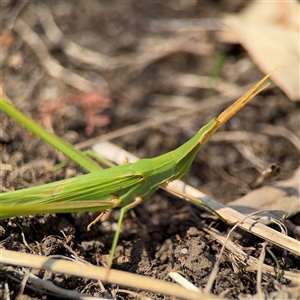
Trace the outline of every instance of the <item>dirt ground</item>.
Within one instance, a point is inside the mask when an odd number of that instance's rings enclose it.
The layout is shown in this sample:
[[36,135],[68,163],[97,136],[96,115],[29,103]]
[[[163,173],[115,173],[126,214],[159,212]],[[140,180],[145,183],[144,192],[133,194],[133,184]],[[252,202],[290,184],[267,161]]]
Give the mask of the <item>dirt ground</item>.
[[[216,37],[209,21],[219,18],[222,12],[239,12],[248,1],[235,1],[164,1],[160,2],[128,1],[44,1],[63,35],[54,42],[50,42],[39,18],[42,12],[36,3],[26,3],[15,1],[2,2],[2,87],[4,92],[21,111],[73,144],[114,131],[156,116],[183,109],[190,99],[200,101],[219,93],[212,88],[200,88],[181,85],[175,77],[181,74],[200,75],[212,80],[216,76],[233,85],[242,87],[260,80],[263,75],[240,45],[220,43]],[[158,192],[126,215],[117,249],[113,268],[169,281],[168,271],[176,270],[197,287],[204,287],[221,247],[203,228],[213,228],[226,236],[230,227],[199,209],[162,191]],[[119,211],[115,208],[104,223],[87,232],[86,227],[98,213],[52,214],[18,217],[1,221],[1,244],[5,249],[54,257],[78,257],[92,264],[104,266],[111,246]],[[288,179],[299,166],[300,154],[286,137],[266,135],[266,144],[256,140],[245,140],[237,142],[213,141],[206,145],[197,157],[185,180],[221,203],[226,203],[248,193],[261,174],[255,166],[241,154],[239,145],[246,144],[265,165],[276,164],[281,171],[275,180]],[[52,172],[52,166],[64,160],[57,152],[1,112],[1,192],[33,186],[83,174],[83,170],[72,163],[61,169]],[[113,142],[140,157],[153,157],[174,149],[192,137],[200,127],[219,114],[228,105],[215,105],[187,114],[172,121],[152,126],[115,138]],[[273,86],[256,98],[219,130],[225,135],[230,130],[261,133],[262,124],[282,125],[295,134],[299,134],[298,118],[300,111],[299,103],[292,102],[277,88]],[[257,273],[232,260],[231,254],[225,253],[212,292],[225,298],[236,299],[243,294],[256,295]],[[101,292],[97,281],[43,271],[33,271],[36,276],[53,282],[60,287],[102,297],[110,297],[117,287],[107,283],[105,292]],[[58,64],[89,82],[83,83],[65,75],[58,79],[59,71],[53,64],[46,64],[46,58],[33,39],[31,46],[25,40],[28,33],[22,23],[17,23],[21,18],[44,43],[50,57],[54,58]],[[66,41],[71,41],[103,55],[102,66],[82,61],[67,55]],[[175,34],[173,28],[166,29],[159,21],[166,20],[205,20],[202,30],[196,31],[187,38],[188,33]],[[263,240],[239,230],[233,238],[250,256],[259,257]],[[15,299],[20,289],[20,276],[17,268],[5,267],[0,272],[0,283],[3,297],[4,283],[8,283],[11,299]],[[300,258],[269,244],[283,269],[298,272],[300,268]],[[62,297],[36,290],[28,284],[20,299],[59,299]],[[262,290],[266,293],[276,292],[275,277],[271,275],[262,279]],[[169,299],[167,295],[136,291],[138,295],[152,299]],[[137,299],[124,288],[114,297],[118,299]],[[159,45],[163,54],[156,56],[144,50]],[[175,95],[185,97],[179,104],[167,97]],[[275,261],[268,254],[264,263],[275,267]],[[97,93],[87,92],[92,83],[97,87]],[[21,27],[11,32],[13,21]],[[177,40],[181,46],[167,49]],[[278,281],[283,285],[289,283],[284,279]],[[292,221],[300,225],[296,215]],[[188,249],[189,255],[185,255],[184,249]]]

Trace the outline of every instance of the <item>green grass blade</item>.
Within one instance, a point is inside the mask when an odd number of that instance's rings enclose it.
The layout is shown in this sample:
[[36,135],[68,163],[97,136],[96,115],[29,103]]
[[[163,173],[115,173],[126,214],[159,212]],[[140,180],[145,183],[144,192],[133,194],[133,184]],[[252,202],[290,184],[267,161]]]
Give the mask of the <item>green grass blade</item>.
[[88,156],[94,160],[99,162],[100,163],[104,164],[107,167],[113,167],[117,165],[113,163],[103,157],[99,156],[98,154],[93,151],[89,149],[82,152],[87,156]]
[[31,120],[5,101],[4,99],[0,97],[0,109],[14,119],[21,125],[49,144],[75,162],[89,172],[94,172],[102,169],[95,161],[94,161],[75,148],[70,144],[57,136],[47,131],[35,122]]

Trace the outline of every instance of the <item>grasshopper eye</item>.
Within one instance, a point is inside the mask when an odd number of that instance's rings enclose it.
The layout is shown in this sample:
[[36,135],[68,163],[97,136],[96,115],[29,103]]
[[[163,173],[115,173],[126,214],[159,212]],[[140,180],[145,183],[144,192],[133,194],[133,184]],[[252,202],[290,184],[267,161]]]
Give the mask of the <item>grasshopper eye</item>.
[[202,134],[199,140],[199,143],[202,144],[206,143],[209,139],[211,136],[211,129],[208,130]]

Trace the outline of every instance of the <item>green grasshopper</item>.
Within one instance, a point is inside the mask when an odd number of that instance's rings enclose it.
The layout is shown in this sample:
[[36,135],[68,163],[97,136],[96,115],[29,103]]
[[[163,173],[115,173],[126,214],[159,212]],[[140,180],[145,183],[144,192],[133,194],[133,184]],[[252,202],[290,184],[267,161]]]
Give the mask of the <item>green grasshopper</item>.
[[[90,159],[58,137],[47,132],[15,109],[0,97],[0,108],[12,117],[16,117],[25,126],[43,138],[49,143],[55,146],[65,154],[71,158],[75,155],[75,159],[91,173],[73,178],[20,190],[0,194],[1,205],[0,210],[0,219],[23,215],[43,213],[60,213],[86,211],[103,211],[117,207],[122,207],[108,262],[108,268],[112,265],[113,259],[119,236],[124,215],[127,211],[140,203],[161,187],[169,190],[168,183],[181,177],[187,172],[200,148],[208,141],[215,131],[260,92],[265,87],[259,88],[270,76],[272,71],[239,99],[216,118],[212,119],[209,123],[202,127],[196,135],[177,149],[157,157],[149,159],[141,159],[134,163],[128,163],[99,171],[97,166],[91,163]],[[177,192],[190,200],[206,207],[220,218],[225,221],[217,212],[201,200],[172,189],[172,192]]]

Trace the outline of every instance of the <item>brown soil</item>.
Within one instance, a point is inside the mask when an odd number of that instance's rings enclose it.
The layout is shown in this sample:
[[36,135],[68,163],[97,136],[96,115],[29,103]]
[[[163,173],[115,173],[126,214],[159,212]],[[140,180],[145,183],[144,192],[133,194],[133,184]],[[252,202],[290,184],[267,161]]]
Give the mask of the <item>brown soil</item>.
[[[2,28],[7,29],[13,17],[22,18],[46,43],[51,55],[63,66],[101,87],[103,93],[108,91],[112,102],[104,112],[111,124],[96,128],[90,137],[86,135],[86,110],[70,103],[52,114],[54,130],[58,135],[75,144],[166,112],[173,108],[157,105],[157,95],[181,95],[203,100],[212,94],[211,90],[179,87],[170,80],[173,75],[188,73],[210,77],[219,56],[225,57],[220,78],[240,86],[259,81],[263,76],[241,46],[220,43],[215,39],[214,30],[196,34],[195,39],[202,38],[211,46],[211,51],[204,55],[179,51],[164,56],[143,67],[134,65],[135,56],[141,49],[141,41],[169,40],[173,33],[169,31],[152,31],[149,26],[157,19],[219,18],[221,12],[238,12],[247,1],[202,1],[198,4],[170,1],[157,2],[45,1],[65,38],[110,57],[131,54],[133,62],[123,67],[112,69],[100,69],[68,58],[64,53],[60,42],[54,44],[48,43],[42,26],[31,9],[36,10],[32,4],[27,4],[23,7],[13,1],[2,3]],[[176,270],[196,286],[204,287],[220,249],[220,245],[201,229],[210,226],[226,235],[230,228],[210,217],[204,216],[202,211],[163,192],[159,191],[126,215],[117,249],[113,268],[170,281],[169,271]],[[95,265],[103,265],[110,249],[119,212],[116,208],[102,226],[95,226],[88,233],[85,226],[95,218],[96,213],[56,214],[19,217],[1,221],[1,243],[6,249],[49,256],[76,256]],[[85,173],[73,163],[58,171],[50,171],[52,165],[61,161],[61,157],[50,147],[1,112],[1,161],[4,167],[1,171],[3,192],[55,181]],[[78,91],[61,80],[57,80],[47,73],[30,47],[15,33],[11,31],[12,44],[3,51],[2,71],[3,89],[6,94],[22,112],[40,122],[40,112],[52,102],[62,101]],[[260,175],[254,166],[241,155],[232,143],[214,142],[208,144],[195,160],[187,179],[208,195],[224,203],[248,193],[244,186],[230,180],[229,175],[242,181],[249,187]],[[175,121],[156,126],[117,138],[112,141],[140,157],[153,157],[176,148],[191,137],[204,124],[225,109],[226,105],[220,107],[213,106],[200,112],[192,113]],[[294,133],[300,132],[296,122],[300,104],[293,103],[278,89],[274,87],[263,93],[223,127],[220,131],[241,130],[249,132],[260,132],[260,125],[265,123],[284,126]],[[262,144],[258,141],[245,142],[266,165],[277,164],[282,172],[277,179],[288,178],[299,165],[300,155],[290,142],[282,137],[267,136],[268,144]],[[230,255],[224,257],[212,292],[223,297],[237,298],[240,293],[251,295],[256,293],[256,272],[246,271],[243,266],[234,267]],[[37,271],[39,277],[50,280],[61,287],[97,296],[110,297],[114,286],[106,284],[107,291],[101,294],[96,281],[59,274]],[[1,289],[8,282],[12,300],[16,297],[20,287],[19,277],[12,268],[5,268],[0,272]],[[241,232],[235,241],[248,249],[249,254],[259,257],[261,239]],[[273,248],[274,252],[283,268],[295,271],[300,269],[300,259],[289,253],[284,257],[283,249]],[[26,287],[23,294],[29,299],[60,299]],[[275,291],[274,278],[263,278],[262,288],[265,293]],[[156,299],[168,299],[167,296],[138,291],[140,295]],[[130,299],[135,297],[119,292],[116,299]],[[276,266],[274,261],[268,256],[265,263]]]

